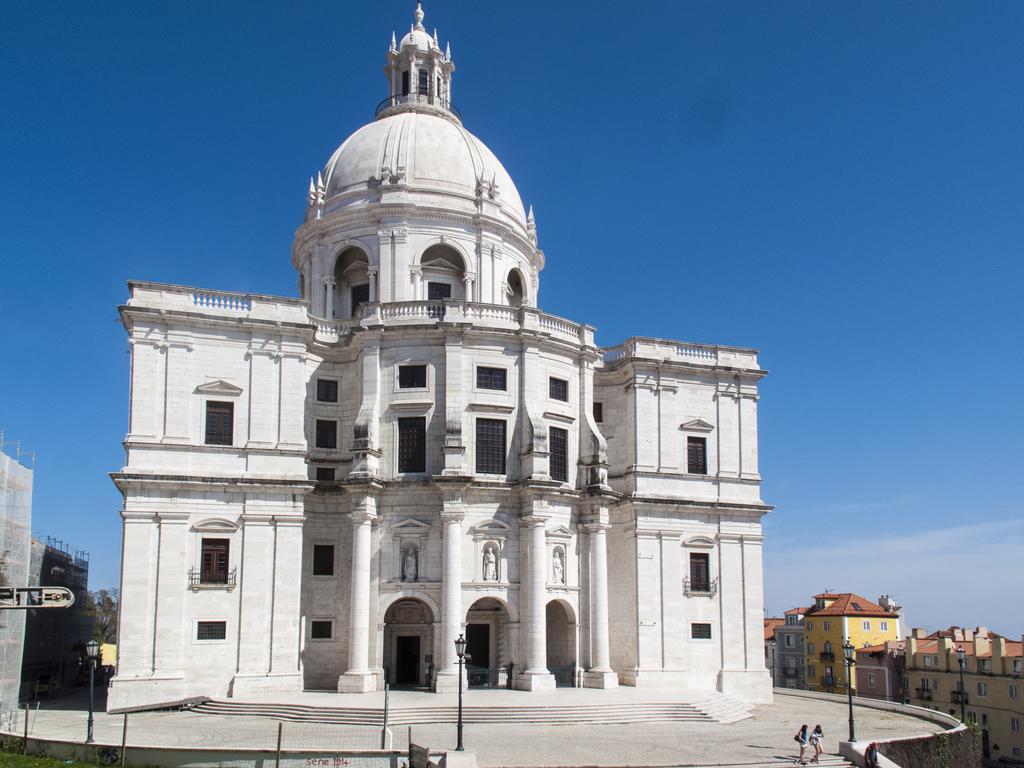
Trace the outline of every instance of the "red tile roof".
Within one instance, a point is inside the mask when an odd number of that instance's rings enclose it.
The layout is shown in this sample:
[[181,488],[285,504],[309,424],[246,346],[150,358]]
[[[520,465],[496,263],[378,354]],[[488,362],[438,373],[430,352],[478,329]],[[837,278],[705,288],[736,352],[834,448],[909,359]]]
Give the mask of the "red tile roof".
[[797,607],[792,609],[785,611],[785,615],[801,615],[806,613],[811,608],[807,607]]
[[885,609],[873,602],[853,593],[826,593],[814,596],[816,600],[823,599],[834,600],[831,604],[819,610],[815,607],[808,608],[805,615],[810,616],[876,616],[886,618],[897,618],[897,615]]
[[785,624],[785,620],[781,618],[764,618],[764,638],[766,641],[773,638],[776,628]]

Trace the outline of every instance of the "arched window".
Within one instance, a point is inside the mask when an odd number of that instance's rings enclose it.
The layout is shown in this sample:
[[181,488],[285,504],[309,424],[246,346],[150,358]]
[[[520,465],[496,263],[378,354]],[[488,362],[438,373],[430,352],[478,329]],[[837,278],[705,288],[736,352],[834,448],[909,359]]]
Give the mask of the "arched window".
[[464,279],[465,271],[465,264],[461,255],[451,246],[443,244],[435,244],[427,249],[421,257],[422,279],[426,286],[424,297],[429,300],[438,300],[447,298],[458,299],[465,299]]
[[335,263],[335,293],[333,299],[333,317],[349,317],[353,315],[358,305],[368,302],[370,297],[367,255],[357,247],[348,247],[339,254]]
[[517,307],[523,305],[525,301],[525,289],[523,279],[521,274],[518,269],[513,269],[509,274],[508,279],[507,298],[509,305]]

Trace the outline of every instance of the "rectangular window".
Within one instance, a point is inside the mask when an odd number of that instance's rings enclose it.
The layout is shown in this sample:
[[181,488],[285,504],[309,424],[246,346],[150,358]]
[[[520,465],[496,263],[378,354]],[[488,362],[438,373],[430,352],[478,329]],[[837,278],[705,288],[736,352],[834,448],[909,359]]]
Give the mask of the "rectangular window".
[[451,298],[452,291],[452,287],[449,283],[428,282],[428,300],[442,300]]
[[226,639],[226,621],[197,621],[197,625],[196,640],[222,640]]
[[398,473],[422,473],[426,471],[425,463],[426,453],[426,417],[421,417],[398,418]]
[[793,648],[793,636],[787,634],[785,637],[785,646],[789,648]]
[[334,551],[335,549],[333,545],[313,545],[313,566],[312,575],[317,576],[334,576]]
[[333,420],[328,420],[316,419],[316,426],[315,443],[317,448],[336,449],[337,445],[337,422]]
[[418,69],[418,91],[419,95],[428,95],[429,86],[428,83],[428,71],[425,69]]
[[206,410],[205,444],[214,445],[233,445],[233,403],[227,402],[207,401]]
[[332,467],[316,467],[316,480],[321,482],[328,481],[335,481],[335,469]]
[[862,622],[862,629],[865,631],[870,631],[871,629],[871,622],[868,620],[866,620]]
[[825,621],[823,624],[823,629],[826,633],[830,631],[830,622]]
[[477,419],[476,426],[476,472],[490,474],[506,474],[506,422],[501,420],[483,419]]
[[398,382],[399,388],[403,389],[416,388],[426,388],[427,384],[427,370],[426,365],[403,365],[399,367]]
[[1021,722],[1019,718],[1010,718],[1011,731],[1016,733],[1021,731]]
[[552,427],[549,430],[549,469],[552,479],[564,482],[568,481],[567,466],[568,432],[564,429]]
[[592,412],[595,423],[603,423],[603,403],[594,401]]
[[1015,659],[1013,662],[1013,672],[1016,674],[1021,673],[1023,664],[1021,659]]
[[1009,698],[1014,699],[1019,698],[1019,689],[1018,685],[1014,684],[1009,684]]
[[710,557],[709,553],[690,553],[689,558],[690,582],[691,590],[697,592],[710,592]]
[[353,286],[350,290],[351,305],[352,315],[354,316],[359,305],[369,303],[370,299],[369,284],[366,283]]
[[707,475],[707,461],[706,438],[698,437],[687,437],[687,461],[688,473]]
[[868,686],[875,689],[877,680],[875,673],[868,673]]
[[977,684],[977,690],[978,696],[983,697],[987,697],[987,683],[980,681]]
[[478,366],[476,376],[476,385],[478,389],[498,390],[505,391],[507,387],[507,373],[505,369],[501,368]]
[[201,557],[200,580],[202,584],[226,584],[228,581],[229,539],[221,539],[203,538],[201,542]]
[[310,637],[315,640],[326,639],[332,639],[333,622],[329,620],[312,620],[311,627]]
[[317,400],[321,402],[338,402],[338,381],[329,379],[317,379]]
[[814,643],[812,642],[808,642],[807,647],[807,655],[809,656],[813,656],[814,652]]
[[691,639],[695,639],[708,640],[712,639],[712,627],[710,623],[693,623],[691,626]]
[[410,91],[410,72],[407,70],[402,72],[402,95],[409,95]]
[[549,396],[551,399],[568,402],[568,381],[552,377],[549,380]]
[[881,622],[880,623],[880,631],[885,632],[889,631],[888,630],[888,622],[884,621],[883,621]]
[[1015,746],[1013,747],[1012,748],[1012,752],[1013,756],[1018,758],[1021,757],[1022,753],[1022,749],[1019,747]]

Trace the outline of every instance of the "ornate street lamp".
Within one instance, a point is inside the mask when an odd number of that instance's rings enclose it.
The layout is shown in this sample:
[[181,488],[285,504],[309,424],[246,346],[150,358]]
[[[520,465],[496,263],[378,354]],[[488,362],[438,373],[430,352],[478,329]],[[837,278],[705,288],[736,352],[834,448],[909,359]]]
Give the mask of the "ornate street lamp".
[[849,740],[851,743],[856,741],[852,690],[853,692],[853,684],[852,669],[855,663],[854,655],[855,649],[851,642],[847,639],[842,646],[847,670],[848,708],[849,706]]
[[456,652],[458,659],[459,676],[458,677],[458,708],[457,731],[457,742],[456,751],[464,751],[463,740],[463,709],[462,672],[467,642],[462,633],[455,641]]
[[90,688],[86,743],[93,743],[94,719],[94,673],[98,661],[100,645],[95,639],[90,639],[85,645],[89,670]]
[[965,712],[966,694],[964,678],[964,674],[966,665],[966,654],[965,649],[961,646],[957,646],[956,653],[959,669],[959,695],[961,715],[961,721],[966,722]]

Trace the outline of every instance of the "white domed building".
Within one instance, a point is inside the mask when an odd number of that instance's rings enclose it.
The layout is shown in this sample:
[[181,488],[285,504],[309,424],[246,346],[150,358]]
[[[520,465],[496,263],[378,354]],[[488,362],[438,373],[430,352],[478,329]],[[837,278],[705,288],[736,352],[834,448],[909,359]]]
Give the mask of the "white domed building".
[[763,650],[762,535],[757,443],[757,385],[764,373],[753,350],[634,337],[616,348],[596,347],[593,327],[543,313],[538,307],[539,280],[545,261],[534,224],[509,173],[482,141],[467,131],[452,103],[453,58],[425,28],[420,7],[411,31],[387,50],[387,95],[373,120],[345,140],[310,184],[304,223],[296,233],[291,260],[299,275],[299,299],[135,282],[120,312],[131,343],[131,400],[126,465],[112,477],[124,496],[119,662],[107,704],[114,709],[205,696],[286,695],[308,690],[373,691],[390,684],[441,692],[458,687],[457,637],[467,639],[468,685],[545,691],[561,686],[656,686],[717,691],[757,703],[771,697]]

